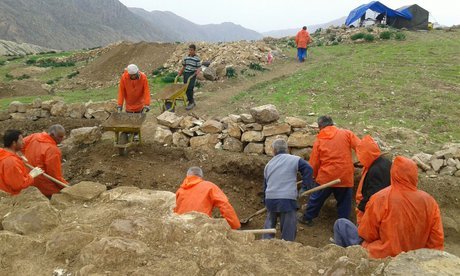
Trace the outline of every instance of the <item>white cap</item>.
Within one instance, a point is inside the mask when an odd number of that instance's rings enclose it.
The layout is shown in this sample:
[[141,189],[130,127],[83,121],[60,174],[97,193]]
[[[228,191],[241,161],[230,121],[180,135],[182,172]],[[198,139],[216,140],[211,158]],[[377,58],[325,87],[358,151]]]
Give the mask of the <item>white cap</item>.
[[139,70],[137,66],[135,64],[131,64],[127,66],[127,68],[128,74],[132,75],[137,74]]

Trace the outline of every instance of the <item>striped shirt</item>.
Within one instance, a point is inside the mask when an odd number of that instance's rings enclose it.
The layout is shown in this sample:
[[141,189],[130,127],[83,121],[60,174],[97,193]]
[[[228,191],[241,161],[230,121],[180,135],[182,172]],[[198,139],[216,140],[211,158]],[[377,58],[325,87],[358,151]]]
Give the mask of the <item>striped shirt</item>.
[[188,73],[193,72],[194,72],[200,68],[201,66],[201,62],[199,57],[195,55],[196,56],[186,56],[181,64],[186,67],[185,68],[184,72]]

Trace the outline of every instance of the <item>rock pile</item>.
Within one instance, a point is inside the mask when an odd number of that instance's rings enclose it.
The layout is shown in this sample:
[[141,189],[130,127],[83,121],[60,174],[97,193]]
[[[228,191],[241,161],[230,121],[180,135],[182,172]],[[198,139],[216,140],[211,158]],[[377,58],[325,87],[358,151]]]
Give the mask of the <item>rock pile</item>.
[[219,120],[204,120],[189,115],[184,117],[167,111],[157,117],[157,120],[159,125],[156,130],[154,140],[158,143],[180,147],[205,148],[213,148],[236,152],[244,152],[250,154],[260,154],[273,155],[272,145],[273,141],[279,138],[286,140],[291,151],[291,153],[305,158],[309,156],[318,129],[313,126],[308,126],[306,121],[299,118],[291,117],[287,117],[284,123],[279,121],[279,114],[275,106],[271,105],[265,105],[250,109],[250,113],[237,115],[233,114]]
[[426,172],[427,175],[431,177],[436,177],[437,174],[442,175],[454,175],[460,178],[460,144],[455,144],[451,143],[443,146],[441,150],[436,152],[433,154],[424,153],[422,152],[415,155],[412,158],[417,164],[420,169]]
[[14,101],[10,103],[8,110],[0,111],[0,121],[11,119],[18,120],[38,120],[39,118],[60,117],[67,117],[75,119],[79,119],[83,118],[90,119],[96,119],[101,121],[105,120],[109,117],[110,113],[116,111],[117,104],[115,100],[100,102],[94,102],[90,101],[86,103],[77,103],[67,104],[59,100],[54,100],[42,101],[39,97],[30,104],[22,103],[18,101]]
[[360,246],[342,248],[332,244],[319,248],[278,240],[256,240],[253,234],[231,230],[224,219],[212,219],[203,214],[191,213],[179,216],[173,213],[175,195],[170,192],[149,190],[123,186],[107,191],[106,186],[93,182],[81,182],[54,195],[50,202],[33,186],[16,196],[0,195],[0,254],[2,258],[0,275],[268,275],[272,274],[303,275],[395,275],[437,273],[448,275],[457,272],[460,259],[445,252],[429,250],[420,250],[402,254],[394,259],[375,260],[367,258],[367,252]]
[[[269,45],[263,41],[252,42],[244,41],[238,41],[240,42],[222,43],[207,43],[203,42],[196,44],[197,48],[197,54],[203,62],[210,62],[209,67],[204,70],[205,75],[207,70],[212,71],[208,74],[214,75],[219,78],[226,76],[226,72],[228,67],[237,68],[241,68],[249,66],[252,63],[262,64],[267,63],[267,56],[270,51],[280,56],[281,51],[275,46]],[[182,60],[188,53],[188,44],[184,44],[179,46],[168,60],[163,66],[165,68],[169,70],[178,70],[182,65]],[[207,79],[214,80],[210,77],[207,77]]]

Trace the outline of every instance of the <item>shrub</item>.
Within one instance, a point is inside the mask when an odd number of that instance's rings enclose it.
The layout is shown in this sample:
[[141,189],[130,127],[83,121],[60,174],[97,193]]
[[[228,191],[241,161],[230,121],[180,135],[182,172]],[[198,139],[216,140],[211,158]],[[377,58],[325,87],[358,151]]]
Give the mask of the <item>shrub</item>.
[[333,31],[329,28],[327,30],[326,28],[326,33],[329,34]]
[[232,67],[228,67],[226,70],[226,77],[228,78],[232,78],[236,77],[237,73],[236,75],[236,70]]
[[385,31],[381,33],[380,34],[380,38],[386,40],[390,39],[392,35],[393,34],[389,31]]
[[320,34],[322,30],[322,28],[318,28],[317,30],[316,28],[315,34]]
[[318,41],[316,44],[316,46],[320,47],[323,46],[323,41]]
[[337,41],[333,41],[332,44],[333,46],[338,45],[339,45],[339,42]]
[[251,62],[249,65],[249,68],[256,71],[265,71],[266,69],[262,67],[259,63],[255,63]]
[[48,80],[46,83],[46,84],[51,85],[56,81],[52,80]]
[[0,66],[2,66],[6,64],[6,61],[4,60],[0,60]]
[[8,58],[7,61],[11,61],[19,59],[20,59],[24,56],[12,56]]
[[11,74],[7,73],[6,72],[5,77],[8,79],[13,79],[14,78]]
[[365,34],[360,32],[361,33],[357,33],[351,36],[351,39],[354,40],[365,38],[364,37]]
[[176,77],[179,74],[176,72],[171,72],[167,73],[164,77],[163,76],[161,80],[165,83],[172,83],[174,82]]
[[384,24],[378,24],[377,27],[382,28],[388,28],[388,26]]
[[374,41],[375,39],[374,35],[370,34],[365,34],[364,36],[364,40],[370,42]]
[[24,74],[20,76],[16,79],[21,80],[28,79],[31,77],[29,76],[30,75]]
[[[53,59],[49,58],[45,59],[36,60],[34,64],[39,67],[70,67],[75,66],[75,62],[71,61],[57,61]],[[33,59],[28,59],[31,60]]]
[[368,26],[367,30],[369,33],[373,32],[373,28],[369,27]]
[[26,62],[27,65],[32,65],[36,63],[36,60],[34,59],[30,59],[26,60]]
[[404,40],[406,39],[406,35],[402,32],[397,32],[395,35],[395,39],[398,40]]
[[79,71],[74,71],[76,72],[73,72],[67,75],[67,78],[70,79],[78,75],[79,73]]
[[287,46],[289,47],[296,48],[297,46],[295,42],[295,40],[291,40],[293,39],[287,41]]
[[162,66],[161,66],[156,69],[152,71],[152,75],[159,75],[163,73],[166,68]]

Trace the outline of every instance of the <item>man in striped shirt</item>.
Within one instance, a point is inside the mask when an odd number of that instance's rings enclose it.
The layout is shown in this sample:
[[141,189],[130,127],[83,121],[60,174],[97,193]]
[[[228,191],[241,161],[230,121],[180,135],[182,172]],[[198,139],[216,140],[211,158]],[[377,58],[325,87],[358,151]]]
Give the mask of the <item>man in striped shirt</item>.
[[195,105],[193,95],[193,91],[195,84],[197,74],[201,71],[201,63],[200,59],[196,54],[196,47],[193,43],[189,47],[189,55],[185,57],[182,63],[183,67],[181,69],[178,74],[179,76],[183,74],[184,76],[184,83],[187,83],[188,79],[191,78],[186,94],[187,96],[188,104],[186,108],[187,110],[191,110]]

